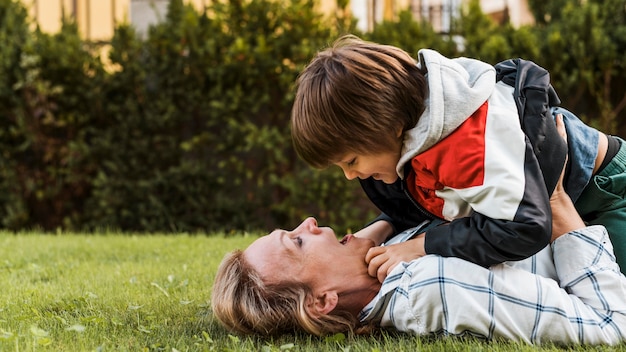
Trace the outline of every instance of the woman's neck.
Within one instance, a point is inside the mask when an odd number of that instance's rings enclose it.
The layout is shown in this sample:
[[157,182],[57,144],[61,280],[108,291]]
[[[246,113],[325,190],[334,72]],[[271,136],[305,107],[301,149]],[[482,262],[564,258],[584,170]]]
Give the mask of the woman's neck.
[[373,300],[380,290],[381,286],[377,279],[371,278],[371,280],[367,280],[361,285],[355,285],[356,287],[342,291],[339,295],[339,300],[337,308],[349,312],[356,317],[360,312],[369,302]]

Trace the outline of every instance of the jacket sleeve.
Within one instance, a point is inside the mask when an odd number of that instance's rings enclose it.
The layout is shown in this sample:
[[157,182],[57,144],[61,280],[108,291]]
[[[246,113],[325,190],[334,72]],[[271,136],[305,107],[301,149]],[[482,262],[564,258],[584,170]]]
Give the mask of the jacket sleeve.
[[[545,228],[550,228],[549,215],[543,214],[537,214],[536,220],[529,221],[509,221],[494,219],[475,212],[472,216],[455,220],[432,229],[426,233],[425,242],[425,249],[427,254],[436,254],[446,257],[456,257],[467,260],[485,267],[511,260],[522,260],[535,254],[547,245],[550,239]],[[468,235],[469,228],[472,233]],[[536,213],[540,213],[538,208]]]
[[378,217],[365,225],[367,226],[377,221],[388,221],[392,226],[395,234],[399,233],[407,229],[415,227],[422,223],[425,220],[432,220],[436,217],[422,209],[416,208],[415,203],[408,198],[400,179],[393,184],[388,184],[370,177],[366,179],[358,179],[363,190],[370,200],[381,212]]

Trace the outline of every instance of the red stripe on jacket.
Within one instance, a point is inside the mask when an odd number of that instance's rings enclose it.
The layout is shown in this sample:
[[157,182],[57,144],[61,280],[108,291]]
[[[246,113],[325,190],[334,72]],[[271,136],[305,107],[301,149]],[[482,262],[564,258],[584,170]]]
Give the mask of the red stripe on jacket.
[[483,185],[485,175],[485,135],[488,103],[486,102],[453,132],[429,149],[413,158],[411,162],[412,169],[407,178],[408,189],[412,196],[429,211],[438,216],[443,217],[444,199],[438,197],[435,192],[442,189],[446,186],[457,189],[461,189]]

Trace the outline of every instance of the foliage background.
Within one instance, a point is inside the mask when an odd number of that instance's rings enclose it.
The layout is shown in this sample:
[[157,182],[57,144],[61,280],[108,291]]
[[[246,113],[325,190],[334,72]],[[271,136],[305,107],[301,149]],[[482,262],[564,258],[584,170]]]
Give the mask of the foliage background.
[[177,232],[234,231],[294,226],[309,214],[341,231],[356,230],[376,214],[355,183],[346,181],[339,169],[312,170],[298,159],[291,146],[288,121],[296,76],[313,55],[341,34],[354,33],[366,39],[399,46],[416,56],[418,48],[431,47],[449,56],[470,56],[492,63],[516,56],[532,60],[548,69],[565,107],[577,113],[587,122],[608,133],[626,136],[626,69],[626,0],[577,0],[529,1],[537,20],[537,26],[516,28],[495,24],[481,12],[476,0],[466,7],[451,33],[437,35],[427,23],[415,21],[408,11],[401,12],[397,20],[381,23],[370,33],[358,33],[355,20],[347,16],[345,1],[338,1],[340,10],[329,19],[314,11],[313,0],[270,1],[266,0],[214,2],[202,13],[178,0],[171,0],[167,18],[141,38],[130,25],[119,25],[109,45],[110,55],[101,58],[98,44],[84,41],[69,18],[58,34],[41,33],[30,21],[24,8],[15,0],[0,0],[0,213],[0,227],[12,230],[30,229],[95,231],[105,229],[147,232]]

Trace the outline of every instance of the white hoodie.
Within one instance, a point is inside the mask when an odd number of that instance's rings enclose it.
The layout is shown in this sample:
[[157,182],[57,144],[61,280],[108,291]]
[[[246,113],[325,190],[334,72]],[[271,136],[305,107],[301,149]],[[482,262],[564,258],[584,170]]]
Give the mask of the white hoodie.
[[466,58],[449,59],[430,49],[423,49],[418,52],[419,60],[418,67],[426,72],[429,90],[428,97],[425,103],[426,108],[415,127],[405,133],[405,139],[401,158],[397,166],[398,175],[403,178],[403,165],[416,155],[426,150],[450,134],[485,102],[492,94],[496,85],[496,73],[494,67],[482,61]]

